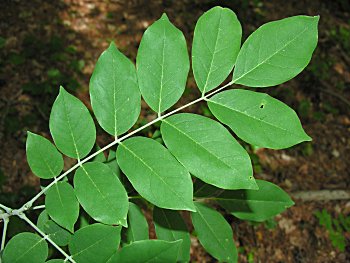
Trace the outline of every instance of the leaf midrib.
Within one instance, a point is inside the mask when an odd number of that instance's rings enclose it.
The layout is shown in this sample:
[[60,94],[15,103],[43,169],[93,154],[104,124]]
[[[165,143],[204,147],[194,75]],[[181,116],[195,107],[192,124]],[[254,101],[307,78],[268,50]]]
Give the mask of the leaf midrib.
[[233,111],[242,115],[250,118],[255,120],[259,122],[265,123],[265,124],[274,128],[276,128],[283,131],[293,135],[297,137],[301,137],[291,131],[288,130],[282,127],[276,125],[272,123],[267,122],[252,115],[250,115],[239,110],[234,108],[232,108],[224,104],[222,104],[216,101],[209,99],[209,103],[210,102],[217,105],[222,107]]
[[76,142],[73,131],[71,126],[69,112],[67,109],[66,101],[65,100],[65,96],[62,96],[64,108],[64,110],[68,124],[69,130],[69,132],[71,136],[74,146],[78,161],[79,160],[80,160],[79,152],[77,147]]
[[[265,63],[280,52],[282,50],[292,43],[293,42],[298,38],[299,38],[301,34],[302,34],[307,30],[310,28],[307,26],[298,34],[292,39],[290,40],[284,45],[262,61],[252,68],[246,72],[236,79],[233,79],[232,82],[235,83],[244,77],[249,74],[256,69]],[[260,44],[259,47],[260,49]]]
[[240,202],[247,203],[251,202],[262,203],[271,203],[282,204],[289,205],[289,202],[285,201],[281,201],[267,200],[259,200],[251,199],[247,200],[232,198],[227,198],[215,197],[214,200],[217,201],[221,201],[236,202]]
[[[170,246],[164,250],[164,249],[161,251],[156,255],[146,260],[145,263],[152,262],[153,262],[154,259],[158,259],[159,256],[165,253],[169,250],[173,248],[173,244],[170,245],[172,246]],[[175,247],[175,244],[174,245]]]
[[[222,18],[222,10],[220,10],[220,14],[217,32],[216,34],[216,38],[214,47],[214,51],[213,51],[208,74],[206,78],[206,81],[204,85],[202,94],[205,94],[209,78],[212,72],[212,66],[216,52],[219,36],[220,27]],[[204,42],[204,39],[203,40]]]
[[120,143],[120,145],[126,149],[128,151],[137,159],[147,168],[154,174],[166,185],[169,190],[173,193],[181,200],[186,204],[187,202],[175,191],[173,189],[157,172],[150,166],[140,157],[133,151],[129,148],[123,143]]
[[220,241],[218,236],[217,236],[215,232],[212,228],[211,226],[205,218],[201,212],[200,209],[197,209],[197,212],[200,216],[204,222],[208,227],[210,231],[213,235],[217,241],[217,242],[222,249],[226,252],[227,251],[225,247],[224,247]]
[[163,33],[162,50],[162,56],[161,73],[161,77],[160,82],[161,80],[160,87],[159,95],[158,110],[158,114],[162,113],[161,112],[162,94],[163,88],[164,82],[163,84],[164,74],[164,69],[165,51],[165,27],[163,24]]
[[38,241],[32,246],[28,249],[21,255],[19,255],[21,256],[17,258],[15,262],[17,262],[33,249],[38,245],[45,239],[42,238]]
[[168,121],[164,119],[165,120],[161,120],[164,122],[175,129],[176,130],[180,133],[184,135],[184,136],[188,138],[203,149],[216,159],[220,161],[219,162],[223,164],[228,168],[231,170],[234,169],[234,168],[230,166],[223,161],[216,155],[210,151],[202,145],[199,143],[186,133],[174,125],[172,124]]
[[113,206],[109,199],[102,193],[100,189],[92,179],[88,172],[83,165],[81,167],[88,178],[96,189],[100,194],[100,195],[104,201],[105,200],[108,204],[109,206],[113,208]]

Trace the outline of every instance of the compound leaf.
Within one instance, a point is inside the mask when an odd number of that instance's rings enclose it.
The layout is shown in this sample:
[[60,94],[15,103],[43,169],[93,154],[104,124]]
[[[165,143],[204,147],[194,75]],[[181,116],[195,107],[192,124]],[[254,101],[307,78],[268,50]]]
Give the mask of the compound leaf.
[[241,26],[234,12],[227,8],[223,8],[217,6],[204,13],[199,19],[196,25],[194,33],[192,52],[192,62],[194,77],[199,88],[203,94],[215,88],[225,80],[233,68],[240,48],[242,32]]
[[295,16],[265,24],[252,33],[244,43],[238,55],[233,76],[233,83],[254,87],[265,87],[277,85],[289,80],[301,72],[307,65],[311,59],[312,54],[317,44],[318,37],[317,26],[319,20],[319,16],[312,17],[306,16]]
[[71,254],[73,259],[78,263],[104,263],[108,261],[117,251],[120,243],[121,226],[110,226],[97,223],[82,228],[75,232],[70,241],[69,246],[69,250]]
[[219,205],[224,208],[233,215],[243,220],[258,221],[264,221],[282,212],[293,205],[294,203],[286,192],[276,185],[266,181],[260,180],[256,180],[260,190],[247,190],[225,191],[220,194],[217,198]]
[[128,227],[126,230],[126,234],[127,242],[129,243],[141,240],[144,240],[149,239],[149,229],[147,221],[142,212],[140,208],[135,204],[131,202],[129,203],[128,222]]
[[260,93],[244,90],[237,89],[222,92],[209,99],[208,104],[210,109],[216,118],[231,128],[239,138],[253,145],[267,148],[278,149],[287,148],[304,141],[309,141],[312,139],[304,132],[299,119],[295,111],[283,103],[264,93]]
[[28,132],[28,135],[26,143],[26,150],[27,160],[30,167],[34,174],[41,178],[45,179],[49,179],[55,177],[59,175],[63,168],[64,164],[62,156],[56,148],[50,141],[43,137],[34,133]]
[[48,190],[45,199],[45,207],[49,216],[58,224],[71,232],[74,232],[74,226],[79,216],[79,204],[76,198],[73,187],[69,183],[65,182],[58,182]]
[[170,153],[166,148],[159,143],[151,139],[143,137],[133,137],[120,144],[117,150],[117,160],[121,169],[125,174],[133,186],[139,194],[150,202],[159,207],[177,210],[194,210],[193,201],[193,187],[190,175],[187,171]]
[[166,262],[168,263],[177,262],[177,258],[182,240],[171,242],[160,240],[144,240],[142,241],[137,241],[133,243],[122,248],[108,263],[115,263],[119,262],[128,263],[140,263],[147,262],[158,263],[162,263]]
[[257,189],[253,175],[251,162],[248,154],[224,127],[219,123],[206,117],[194,114],[183,113],[174,115],[163,120],[161,127],[161,132],[165,143],[170,151],[188,170],[193,175],[208,183],[224,189]]
[[127,227],[128,199],[125,189],[114,172],[105,164],[97,162],[90,162],[82,165],[76,172],[74,178],[74,182],[75,192],[79,202],[87,213],[94,219],[99,222],[106,224],[120,224]]
[[161,240],[171,241],[182,240],[179,251],[178,262],[189,262],[190,258],[190,248],[191,244],[190,235],[188,231],[187,227],[181,215],[176,211],[168,210],[154,207],[153,214],[153,219],[157,236]]
[[18,234],[12,238],[10,240],[4,249],[3,254],[1,258],[3,263],[14,263],[12,262],[21,263],[44,263],[48,256],[48,246],[45,240],[39,236],[35,234],[27,232],[23,232]]
[[88,110],[80,100],[70,94],[61,87],[59,94],[54,103],[51,111],[49,123],[51,133],[54,141],[58,149],[67,156],[78,159],[85,157],[91,150],[95,144],[96,134],[95,126],[92,118]]
[[200,242],[208,253],[220,261],[225,262],[237,262],[238,255],[237,250],[234,243],[232,229],[225,219],[220,213],[213,209],[201,203],[195,202],[197,212],[191,213],[192,221]]
[[137,72],[140,89],[143,97],[148,105],[156,112],[160,113],[166,110],[176,103],[184,91],[189,70],[189,59],[187,49],[186,41],[181,31],[176,28],[169,20],[165,13],[161,18],[149,27],[145,32],[143,36],[139,47],[136,61],[137,63]]
[[110,134],[116,137],[130,129],[135,123],[140,113],[141,105],[141,96],[138,87],[135,67],[131,61],[119,51],[112,41],[109,48],[103,52],[97,62],[90,81],[90,95],[92,108],[101,127]]

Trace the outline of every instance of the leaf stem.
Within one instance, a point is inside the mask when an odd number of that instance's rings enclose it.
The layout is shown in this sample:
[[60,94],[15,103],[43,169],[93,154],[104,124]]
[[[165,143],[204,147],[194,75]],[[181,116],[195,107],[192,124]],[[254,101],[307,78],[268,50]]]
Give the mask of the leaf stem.
[[5,246],[6,237],[8,222],[9,224],[9,219],[10,218],[6,217],[4,219],[3,217],[3,221],[4,223],[2,236],[1,247],[0,252],[3,251],[3,250]]
[[40,205],[32,207],[32,210],[45,209],[45,205]]
[[6,213],[10,213],[12,209],[2,204],[0,204],[0,208],[3,209]]
[[176,113],[186,108],[203,100],[205,100],[229,86],[233,84],[233,80],[225,85],[211,92],[206,95],[199,98],[180,107],[172,111],[160,116],[141,127],[115,140],[99,150],[82,160],[78,160],[78,162],[68,170],[56,178],[48,185],[44,188],[35,196],[29,201],[22,206],[18,211],[20,213],[24,212],[32,207],[34,202],[39,198],[51,187],[60,180],[80,166],[84,163],[90,160],[102,152],[117,144],[148,127],[159,121],[160,121],[171,115]]
[[66,259],[73,263],[76,263],[75,260],[73,260],[72,256],[69,255],[53,241],[50,239],[48,235],[47,235],[38,228],[31,220],[27,218],[25,214],[21,213],[17,215],[25,221],[36,231],[46,240],[54,246]]

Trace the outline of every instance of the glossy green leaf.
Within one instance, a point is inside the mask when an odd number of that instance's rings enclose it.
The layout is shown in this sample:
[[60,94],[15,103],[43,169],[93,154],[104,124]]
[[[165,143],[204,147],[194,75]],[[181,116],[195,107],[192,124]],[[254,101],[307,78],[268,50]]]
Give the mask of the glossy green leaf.
[[108,261],[117,251],[119,246],[120,240],[121,226],[110,226],[96,223],[98,224],[93,224],[80,229],[73,235],[69,244],[69,250],[71,254],[73,259],[78,263],[104,263]]
[[203,94],[215,88],[225,80],[233,68],[240,48],[242,33],[242,28],[234,12],[230,9],[217,6],[204,13],[199,19],[195,27],[192,50],[192,62],[194,77],[199,88]]
[[221,124],[206,117],[198,115],[186,113],[174,115],[163,120],[161,127],[161,132],[165,143],[170,151],[188,170],[193,175],[210,184],[226,189],[257,189],[253,174],[252,167],[248,153],[243,148]]
[[295,111],[283,103],[269,96],[268,94],[237,89],[222,92],[212,97],[208,102],[209,107],[216,118],[231,128],[236,134],[239,137],[250,144],[268,148],[277,149],[287,148],[304,141],[309,141],[312,139],[304,132],[299,119]]
[[144,240],[149,239],[149,229],[147,221],[144,215],[139,207],[135,204],[131,202],[129,203],[128,222],[128,227],[126,230],[126,234],[127,242],[129,243],[141,240]]
[[67,246],[71,237],[71,233],[65,229],[60,226],[50,219],[46,211],[47,210],[43,210],[39,216],[38,219],[37,225],[44,233],[48,235],[50,239],[54,241],[57,245],[62,246]]
[[204,204],[196,202],[195,205],[198,212],[191,213],[192,221],[199,240],[202,245],[208,253],[220,261],[225,262],[237,262],[238,255],[237,250],[234,243],[232,229],[225,219],[220,213]]
[[45,240],[39,236],[35,234],[27,232],[23,232],[19,234],[10,239],[10,240],[7,244],[3,252],[2,258],[2,263],[44,263],[48,256],[48,246]]
[[74,232],[74,226],[79,216],[79,204],[76,198],[73,187],[69,183],[65,182],[58,182],[48,190],[45,199],[45,206],[48,214],[56,223],[65,228],[71,232]]
[[138,50],[136,62],[137,62],[137,72],[140,89],[143,97],[147,104],[155,111],[160,113],[168,109],[178,101],[184,91],[189,70],[189,57],[188,55],[186,41],[181,31],[176,28],[169,20],[165,13],[161,18],[150,26],[145,32],[143,36]]
[[306,16],[295,16],[267,23],[262,26],[252,33],[244,43],[238,55],[233,76],[233,83],[254,87],[265,87],[277,85],[289,80],[301,72],[307,65],[311,59],[312,54],[317,44],[318,38],[317,26],[319,20],[319,16],[312,17]]
[[223,192],[216,198],[219,204],[229,212],[235,216],[243,220],[258,221],[264,221],[282,212],[293,205],[294,203],[286,192],[276,185],[266,181],[260,180],[256,180],[260,190],[248,190],[226,191]]
[[127,263],[142,263],[146,262],[159,263],[168,263],[177,262],[177,258],[182,240],[171,242],[160,240],[144,240],[142,241],[137,241],[133,243],[122,248],[108,263],[116,263],[120,262]]
[[49,179],[55,177],[59,175],[63,168],[64,164],[62,156],[51,142],[45,138],[39,135],[33,134],[35,133],[27,132],[28,135],[26,143],[26,150],[27,160],[30,167],[34,174],[41,178],[45,179]]
[[157,238],[163,240],[170,241],[183,240],[180,246],[179,255],[177,261],[180,262],[189,262],[190,258],[190,248],[191,244],[190,235],[188,231],[187,227],[182,217],[178,211],[175,211],[154,207],[153,214],[153,219],[155,227]]
[[54,103],[51,111],[49,124],[51,133],[54,141],[58,149],[67,156],[78,159],[85,157],[91,150],[95,144],[96,134],[95,126],[92,118],[88,110],[80,100],[70,94],[61,87],[59,94]]
[[138,87],[135,67],[131,61],[119,51],[112,41],[109,48],[103,52],[97,62],[90,81],[90,95],[92,108],[101,127],[111,135],[116,136],[128,131],[136,122],[140,113],[141,105],[141,96]]
[[133,137],[120,144],[117,150],[117,160],[120,167],[139,194],[150,202],[159,207],[177,210],[194,210],[193,199],[193,187],[190,175],[186,170],[170,153],[166,148],[159,143],[151,139],[143,137]]
[[127,227],[128,199],[125,189],[114,172],[105,164],[98,162],[84,163],[76,172],[74,178],[74,184],[75,192],[79,202],[87,213],[94,219],[99,222],[106,224],[120,224]]

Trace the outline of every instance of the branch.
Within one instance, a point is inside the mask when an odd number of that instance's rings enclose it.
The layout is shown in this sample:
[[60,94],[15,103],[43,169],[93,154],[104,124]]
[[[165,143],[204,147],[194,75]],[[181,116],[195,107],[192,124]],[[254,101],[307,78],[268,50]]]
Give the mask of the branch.
[[10,213],[12,209],[2,204],[0,204],[0,208],[6,212],[6,213]]
[[295,199],[299,199],[303,201],[320,201],[341,200],[346,200],[350,199],[350,191],[340,190],[320,190],[318,191],[302,191],[291,193],[292,197]]
[[7,217],[3,218],[3,220],[4,224],[2,236],[1,247],[0,252],[2,252],[5,246],[6,237],[8,222],[9,224],[9,219],[10,218]]
[[185,108],[186,108],[203,100],[207,100],[211,96],[219,92],[229,86],[233,84],[233,80],[227,84],[211,92],[206,95],[199,98],[172,111],[160,116],[141,127],[121,137],[110,143],[101,149],[82,160],[78,160],[76,164],[64,173],[56,178],[48,185],[44,188],[35,196],[29,201],[25,204],[16,212],[21,213],[31,208],[34,202],[39,198],[51,187],[70,173],[79,167],[83,164],[99,154],[104,151],[117,144],[148,127],[159,121],[160,121],[171,115],[180,111]]
[[69,255],[53,241],[49,237],[48,235],[47,235],[43,232],[32,222],[27,218],[25,214],[21,213],[16,215],[20,216],[19,217],[25,221],[36,231],[46,240],[54,246],[66,259],[73,263],[77,263],[73,260],[72,256]]

